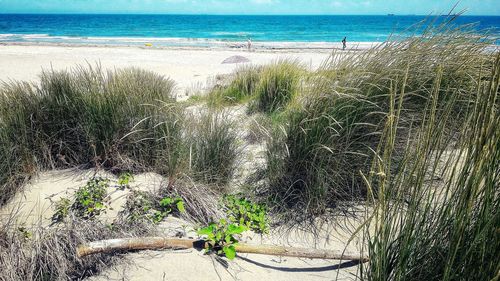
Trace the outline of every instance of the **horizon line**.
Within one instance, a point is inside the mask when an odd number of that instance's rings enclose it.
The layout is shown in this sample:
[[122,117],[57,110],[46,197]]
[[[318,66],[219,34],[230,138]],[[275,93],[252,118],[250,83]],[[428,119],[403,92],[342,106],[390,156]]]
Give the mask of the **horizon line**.
[[[429,17],[438,16],[451,16],[456,14],[398,14],[394,13],[372,14],[236,14],[198,13],[150,13],[146,12],[142,13],[140,12],[136,13],[116,12],[111,13],[107,12],[95,12],[90,13],[84,12],[26,12],[10,12],[6,13],[0,12],[0,15],[148,15],[157,16],[161,15],[184,16],[425,16]],[[460,16],[477,16],[500,17],[500,15],[488,14],[460,14]]]

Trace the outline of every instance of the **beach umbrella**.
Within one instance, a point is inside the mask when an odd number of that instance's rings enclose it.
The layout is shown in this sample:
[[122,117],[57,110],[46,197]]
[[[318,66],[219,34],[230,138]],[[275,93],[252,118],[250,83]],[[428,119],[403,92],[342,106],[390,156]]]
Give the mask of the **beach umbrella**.
[[226,64],[243,63],[249,62],[251,61],[247,58],[243,56],[235,55],[237,56],[232,56],[225,59],[222,63],[222,64]]

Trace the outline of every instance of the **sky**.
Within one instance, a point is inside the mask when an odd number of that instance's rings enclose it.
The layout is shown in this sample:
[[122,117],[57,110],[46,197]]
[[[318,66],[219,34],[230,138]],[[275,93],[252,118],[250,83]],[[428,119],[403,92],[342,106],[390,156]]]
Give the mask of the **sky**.
[[[131,13],[140,14],[144,13],[163,14],[236,14],[240,15],[249,14],[323,14],[345,15],[354,14],[360,15],[379,14],[412,14],[423,15],[447,13],[459,0],[0,0],[0,13]],[[467,15],[500,15],[500,0],[461,0],[456,11],[465,10]]]

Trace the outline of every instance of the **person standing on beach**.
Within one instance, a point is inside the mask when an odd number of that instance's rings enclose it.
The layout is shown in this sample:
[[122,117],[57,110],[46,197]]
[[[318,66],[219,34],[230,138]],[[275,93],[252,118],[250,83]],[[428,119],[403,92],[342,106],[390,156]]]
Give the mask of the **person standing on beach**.
[[346,37],[344,37],[342,41],[343,49],[344,51],[346,48]]
[[251,39],[249,38],[247,41],[248,52],[249,51],[251,51],[252,43]]

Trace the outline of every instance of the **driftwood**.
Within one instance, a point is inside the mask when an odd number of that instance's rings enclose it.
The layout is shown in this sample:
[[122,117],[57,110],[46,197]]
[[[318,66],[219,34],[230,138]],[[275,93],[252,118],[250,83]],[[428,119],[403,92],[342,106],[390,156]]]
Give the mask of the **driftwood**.
[[[103,253],[111,253],[117,251],[147,250],[168,249],[179,250],[192,248],[199,249],[207,249],[207,242],[202,240],[155,237],[143,237],[141,238],[135,238],[115,239],[92,242],[86,245],[80,245],[77,249],[77,253],[78,257],[82,257],[94,254]],[[369,258],[360,254],[349,253],[341,251],[335,251],[304,248],[298,248],[267,245],[252,245],[243,243],[239,243],[235,246],[237,253],[248,253],[268,255],[309,258],[314,259],[324,259],[347,260],[363,262],[367,262]]]

